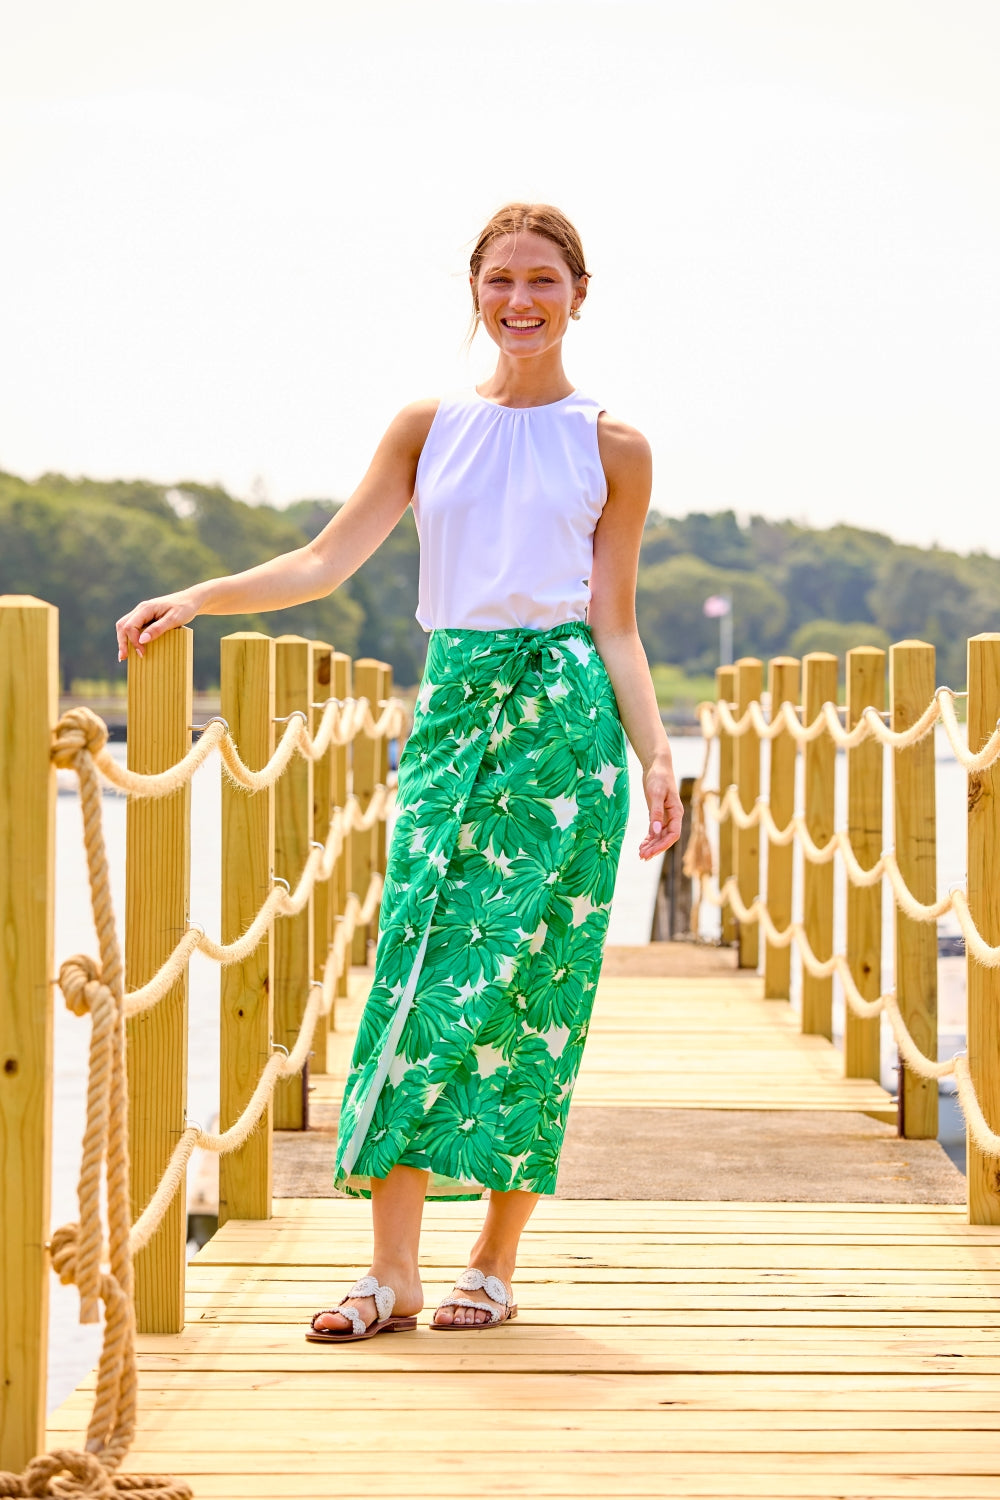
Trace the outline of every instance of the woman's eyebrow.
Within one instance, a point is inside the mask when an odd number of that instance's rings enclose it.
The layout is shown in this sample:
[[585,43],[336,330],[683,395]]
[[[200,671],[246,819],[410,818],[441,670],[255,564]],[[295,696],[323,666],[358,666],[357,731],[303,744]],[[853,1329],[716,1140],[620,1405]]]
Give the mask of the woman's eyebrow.
[[[482,274],[487,275],[503,271],[510,272],[510,267],[509,263],[499,263],[495,265],[488,265],[484,270]],[[549,265],[541,265],[529,268],[527,274],[532,275],[542,272],[547,272],[551,274],[559,274],[556,267]]]

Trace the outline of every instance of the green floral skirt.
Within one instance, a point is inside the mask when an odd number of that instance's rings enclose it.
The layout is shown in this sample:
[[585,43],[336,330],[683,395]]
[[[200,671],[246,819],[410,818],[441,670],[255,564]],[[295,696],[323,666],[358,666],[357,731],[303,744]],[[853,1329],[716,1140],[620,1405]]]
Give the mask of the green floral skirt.
[[586,625],[571,622],[547,631],[434,631],[411,733],[400,762],[396,823],[390,848],[374,981],[361,1021],[342,1106],[335,1187],[358,1196],[398,1164],[429,1170],[431,1196],[477,1198],[485,1188],[553,1194],[569,1104],[587,1036],[628,807],[624,735],[610,682]]

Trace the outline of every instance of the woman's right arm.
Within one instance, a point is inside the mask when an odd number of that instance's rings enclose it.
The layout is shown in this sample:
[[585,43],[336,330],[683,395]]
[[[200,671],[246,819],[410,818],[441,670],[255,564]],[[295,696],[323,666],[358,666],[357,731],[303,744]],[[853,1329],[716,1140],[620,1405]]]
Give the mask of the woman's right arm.
[[141,657],[148,642],[201,614],[244,614],[279,609],[326,596],[353,574],[378,547],[402,516],[414,493],[417,463],[437,407],[437,400],[426,400],[404,408],[389,426],[360,485],[320,534],[304,546],[235,575],[210,580],[139,604],[116,623],[120,661],[126,658],[130,642]]

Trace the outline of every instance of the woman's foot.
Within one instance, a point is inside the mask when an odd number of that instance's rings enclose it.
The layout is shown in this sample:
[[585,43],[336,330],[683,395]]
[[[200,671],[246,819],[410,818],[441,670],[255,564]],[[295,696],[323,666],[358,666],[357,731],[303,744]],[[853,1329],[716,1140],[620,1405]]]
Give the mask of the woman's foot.
[[[392,1288],[395,1293],[393,1316],[416,1316],[424,1307],[422,1283],[415,1268],[392,1267],[380,1264],[371,1266],[368,1274],[376,1278],[378,1283]],[[312,1329],[317,1332],[351,1332],[353,1320],[340,1312],[328,1311],[317,1314],[312,1321]],[[354,1308],[367,1329],[379,1318],[374,1296],[345,1298],[345,1306]]]
[[459,1327],[495,1323],[499,1320],[494,1315],[494,1308],[503,1306],[512,1299],[510,1280],[514,1268],[505,1262],[497,1270],[498,1262],[492,1263],[482,1259],[473,1261],[470,1268],[480,1272],[484,1279],[497,1279],[503,1284],[504,1298],[490,1296],[490,1289],[486,1286],[471,1288],[456,1282],[452,1297],[480,1305],[472,1307],[463,1305],[458,1306],[441,1304],[436,1311],[432,1321],[439,1327]]

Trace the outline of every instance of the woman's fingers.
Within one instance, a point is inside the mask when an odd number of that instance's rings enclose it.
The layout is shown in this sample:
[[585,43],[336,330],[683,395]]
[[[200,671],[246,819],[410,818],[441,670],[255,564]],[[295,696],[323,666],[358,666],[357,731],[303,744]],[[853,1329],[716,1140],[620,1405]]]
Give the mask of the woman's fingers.
[[649,830],[639,847],[640,858],[649,859],[671,847],[680,838],[683,815],[684,814],[674,779],[662,774],[655,776],[651,774],[646,778],[646,792],[650,816]]
[[130,644],[140,657],[144,656],[144,647],[168,630],[187,623],[194,616],[195,610],[183,602],[168,596],[163,598],[142,602],[116,622],[119,661],[126,660]]

